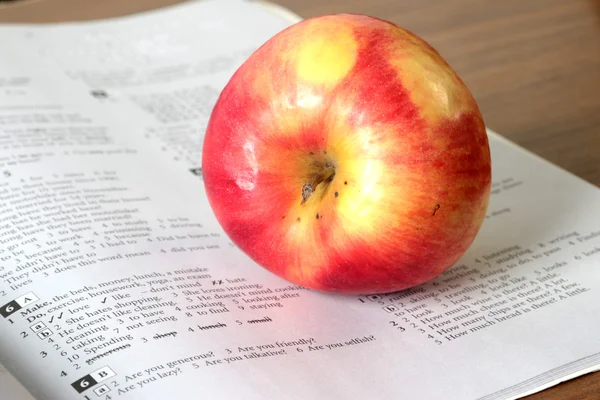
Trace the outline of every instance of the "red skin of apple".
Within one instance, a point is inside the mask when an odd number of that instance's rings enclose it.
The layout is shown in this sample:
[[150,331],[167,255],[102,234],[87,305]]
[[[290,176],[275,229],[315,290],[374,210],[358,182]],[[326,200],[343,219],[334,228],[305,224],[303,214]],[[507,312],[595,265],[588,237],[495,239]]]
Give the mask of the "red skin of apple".
[[204,140],[202,168],[206,192],[215,216],[232,241],[260,266],[291,282],[320,291],[353,294],[387,293],[412,287],[433,279],[454,264],[471,245],[484,219],[490,194],[491,160],[485,125],[475,100],[460,78],[433,48],[414,34],[386,21],[362,15],[342,14],[308,19],[284,30],[262,45],[235,73],[222,92],[212,112]]

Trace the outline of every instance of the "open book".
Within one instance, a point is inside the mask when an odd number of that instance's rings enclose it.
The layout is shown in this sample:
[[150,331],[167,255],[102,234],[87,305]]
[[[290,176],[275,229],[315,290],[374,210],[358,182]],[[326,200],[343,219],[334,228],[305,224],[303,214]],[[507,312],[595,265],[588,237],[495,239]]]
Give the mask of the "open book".
[[200,168],[203,130],[219,91],[247,56],[273,35],[299,18],[272,5],[233,0],[206,0],[112,20],[39,26],[0,26],[0,363],[0,396],[2,400],[305,399],[366,399],[489,400],[514,399],[599,368],[600,360],[600,190],[520,148],[489,130],[493,161],[493,191],[487,218],[474,244],[454,267],[427,284],[388,295],[346,296],[317,293],[286,282],[255,265],[230,242],[214,218],[204,193]]

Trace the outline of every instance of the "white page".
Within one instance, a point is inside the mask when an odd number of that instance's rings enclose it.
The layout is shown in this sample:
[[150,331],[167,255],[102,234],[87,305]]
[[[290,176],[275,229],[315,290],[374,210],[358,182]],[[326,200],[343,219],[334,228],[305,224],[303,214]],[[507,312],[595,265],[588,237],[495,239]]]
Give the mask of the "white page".
[[[74,85],[85,99],[128,117],[137,119],[136,132],[170,161],[180,165],[181,170],[199,174],[203,135],[197,135],[205,129],[210,111],[221,89],[243,60],[276,32],[288,26],[290,22],[273,12],[265,14],[264,8],[236,0],[218,0],[178,5],[122,18],[89,22],[74,36],[73,27],[80,24],[66,23],[40,30],[28,25],[0,31],[0,47],[26,52],[26,59],[33,52],[44,64],[56,66]],[[27,44],[25,50],[11,44],[24,40]],[[245,30],[243,35],[234,34],[242,25]]]
[[[12,49],[12,64],[0,59],[0,71],[8,71],[12,88],[0,103],[0,117],[10,116],[9,130],[25,125],[39,130],[51,125],[53,137],[66,126],[92,133],[93,143],[78,142],[76,133],[55,145],[36,158],[25,153],[21,163],[10,164],[14,149],[0,151],[0,169],[11,172],[1,183],[2,203],[28,198],[42,208],[13,220],[14,210],[0,213],[1,238],[6,257],[0,289],[0,309],[20,304],[24,307],[0,321],[0,358],[37,399],[123,398],[132,399],[196,398],[199,393],[215,399],[314,398],[350,398],[507,399],[598,366],[599,274],[592,268],[600,263],[599,190],[491,135],[495,188],[487,219],[474,245],[453,270],[420,287],[387,296],[334,296],[303,290],[265,272],[231,247],[213,218],[198,179],[145,134],[150,126],[170,126],[173,122],[156,123],[152,114],[136,109],[130,96],[209,82],[216,89],[226,81],[228,71],[130,87],[114,86],[107,98],[90,96],[87,83],[63,73],[66,67],[60,63],[40,69],[24,67],[25,60],[46,57],[28,53],[43,36],[47,51],[56,54],[77,46],[98,24],[72,24],[46,31],[27,27],[2,30],[2,48]],[[248,47],[256,46],[287,23],[254,7],[240,5],[223,16],[236,12],[253,18],[240,18],[235,25],[220,25],[234,43],[242,31]],[[143,25],[160,26],[161,18],[177,21],[210,19],[209,2],[102,24],[111,35],[121,35],[123,43]],[[41,122],[14,122],[17,114],[30,121],[30,108],[49,110],[60,108],[63,118],[48,110]],[[19,46],[18,35],[29,36],[31,46]],[[31,222],[45,230],[29,235],[36,227],[25,228]],[[62,43],[49,40],[54,35],[63,35]],[[14,104],[29,105],[15,114]],[[132,20],[130,29],[115,26]],[[137,66],[142,76],[148,68]]]

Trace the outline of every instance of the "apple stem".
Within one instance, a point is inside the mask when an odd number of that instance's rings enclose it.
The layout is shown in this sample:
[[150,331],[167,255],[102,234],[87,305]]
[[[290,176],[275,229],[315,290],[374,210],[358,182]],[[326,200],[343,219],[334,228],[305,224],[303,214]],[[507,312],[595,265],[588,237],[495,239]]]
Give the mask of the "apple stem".
[[309,182],[305,183],[302,187],[302,199],[301,204],[304,204],[309,197],[313,194],[319,184],[329,181],[333,178],[335,174],[335,167],[327,163],[322,170],[318,172],[311,176]]

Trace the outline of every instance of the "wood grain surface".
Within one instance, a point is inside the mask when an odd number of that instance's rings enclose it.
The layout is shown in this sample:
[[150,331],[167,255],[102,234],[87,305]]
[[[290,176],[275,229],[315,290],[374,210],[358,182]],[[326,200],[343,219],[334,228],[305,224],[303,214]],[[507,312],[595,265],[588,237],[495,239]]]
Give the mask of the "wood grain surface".
[[[272,0],[305,18],[330,13],[362,13],[391,20],[411,30],[431,43],[456,70],[473,93],[481,108],[487,126],[520,145],[595,185],[600,186],[600,0],[313,0]],[[85,20],[123,15],[181,2],[176,0],[36,0],[0,6],[0,22],[48,22],[68,20]],[[569,381],[525,398],[529,400],[600,400],[600,372]],[[525,353],[519,362],[528,362]]]

